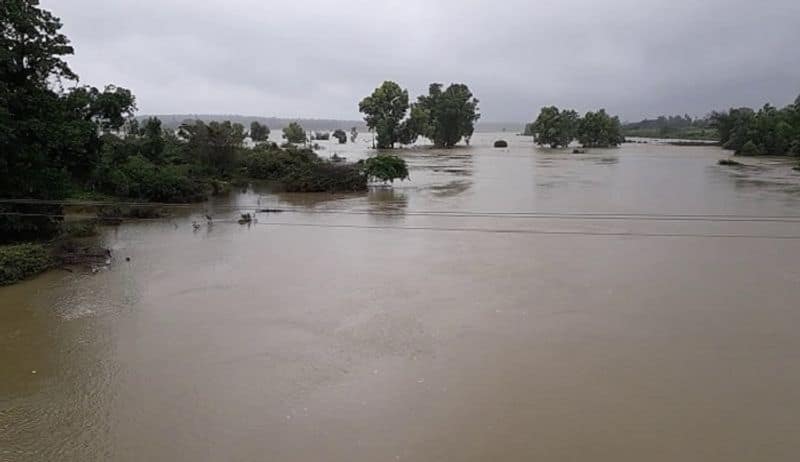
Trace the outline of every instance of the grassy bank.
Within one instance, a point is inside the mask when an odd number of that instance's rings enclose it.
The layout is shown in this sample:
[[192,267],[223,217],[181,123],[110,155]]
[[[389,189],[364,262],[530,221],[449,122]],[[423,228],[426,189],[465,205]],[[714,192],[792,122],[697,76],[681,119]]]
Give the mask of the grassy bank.
[[11,284],[40,273],[51,267],[53,263],[53,259],[48,248],[44,244],[28,243],[23,244],[0,246],[0,286]]

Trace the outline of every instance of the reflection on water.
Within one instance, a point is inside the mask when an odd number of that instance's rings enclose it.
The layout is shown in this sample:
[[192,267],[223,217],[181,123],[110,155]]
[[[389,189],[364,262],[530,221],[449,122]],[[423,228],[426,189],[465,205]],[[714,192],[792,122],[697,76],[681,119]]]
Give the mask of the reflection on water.
[[[743,461],[747,460],[794,461],[800,453],[800,367],[797,362],[800,288],[800,240],[769,237],[798,235],[797,221],[702,221],[704,215],[800,216],[797,174],[783,160],[749,159],[752,169],[718,167],[719,149],[639,145],[579,154],[535,148],[529,138],[511,137],[508,150],[490,148],[498,134],[477,134],[469,148],[438,150],[425,147],[395,151],[410,162],[411,180],[357,194],[290,194],[262,184],[194,206],[174,208],[171,219],[133,222],[105,229],[101,240],[114,251],[112,267],[96,274],[55,271],[0,291],[0,460],[172,461],[257,460],[452,460]],[[374,154],[364,142],[327,148],[353,160]],[[258,213],[255,224],[238,225],[238,214],[283,207],[285,213]],[[694,214],[701,220],[659,219],[657,214]],[[642,221],[624,217],[625,213],[648,213]],[[746,239],[709,237],[730,234],[755,236]],[[590,219],[584,213],[616,215]],[[569,219],[542,212],[578,215]]]

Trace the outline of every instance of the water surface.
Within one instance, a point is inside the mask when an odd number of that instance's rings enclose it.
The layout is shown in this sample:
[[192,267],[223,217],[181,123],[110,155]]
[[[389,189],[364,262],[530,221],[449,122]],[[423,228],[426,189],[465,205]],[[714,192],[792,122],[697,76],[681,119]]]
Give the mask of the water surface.
[[[101,240],[115,252],[114,264],[99,273],[54,271],[0,291],[0,460],[140,461],[145,460],[202,461],[392,460],[793,461],[800,457],[800,303],[800,215],[800,175],[781,159],[749,160],[747,169],[717,166],[725,154],[716,148],[631,145],[579,155],[535,148],[529,139],[503,134],[477,134],[470,148],[439,151],[423,148],[399,151],[411,165],[411,181],[361,194],[273,194],[258,188],[177,211],[171,219],[135,222],[104,230]],[[327,143],[322,155],[367,156],[369,140],[362,136],[356,146]],[[288,209],[282,214],[259,213],[251,227],[234,223],[239,213],[268,207]],[[507,150],[488,147],[500,136],[511,142]]]

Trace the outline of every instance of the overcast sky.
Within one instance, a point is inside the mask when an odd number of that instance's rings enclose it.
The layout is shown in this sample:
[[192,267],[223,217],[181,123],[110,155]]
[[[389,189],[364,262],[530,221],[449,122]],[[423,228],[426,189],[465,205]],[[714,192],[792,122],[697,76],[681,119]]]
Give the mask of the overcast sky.
[[712,109],[734,105],[789,104],[800,92],[800,0],[505,0],[483,1],[459,0],[279,0],[41,0],[42,6],[61,18],[77,52],[69,61],[84,84],[114,83],[134,90],[141,113],[213,113],[297,117],[360,119],[356,103],[384,80],[395,80],[415,97],[431,82],[466,82],[479,99],[484,121],[523,121],[533,119],[540,106],[553,104],[582,111],[603,107],[627,120],[667,113],[702,115]]

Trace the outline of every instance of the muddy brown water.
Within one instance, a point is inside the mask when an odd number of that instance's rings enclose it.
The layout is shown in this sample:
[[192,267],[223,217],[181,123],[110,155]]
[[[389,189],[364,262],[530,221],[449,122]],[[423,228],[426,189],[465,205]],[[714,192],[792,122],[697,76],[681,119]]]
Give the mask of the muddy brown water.
[[[101,241],[114,250],[114,263],[98,273],[54,271],[0,290],[0,461],[202,461],[521,460],[588,461],[796,461],[800,450],[800,221],[800,175],[781,159],[749,160],[747,169],[717,166],[724,153],[715,148],[635,145],[577,155],[534,148],[529,139],[503,134],[478,134],[471,148],[440,152],[424,149],[403,151],[411,166],[411,181],[359,195],[291,195],[252,190],[176,212],[174,218],[130,223],[104,230]],[[357,158],[368,153],[364,136],[356,146],[326,144],[325,153]],[[257,215],[258,222],[247,227],[228,220],[261,207],[288,208],[290,212]],[[512,143],[508,150],[488,147],[501,136]],[[214,224],[205,224],[204,211],[214,215]]]

